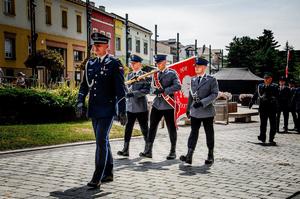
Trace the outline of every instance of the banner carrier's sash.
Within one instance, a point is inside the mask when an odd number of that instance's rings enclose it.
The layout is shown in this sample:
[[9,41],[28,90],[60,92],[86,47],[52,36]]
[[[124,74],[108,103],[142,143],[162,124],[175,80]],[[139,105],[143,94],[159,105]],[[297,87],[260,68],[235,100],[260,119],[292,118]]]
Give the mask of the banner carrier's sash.
[[[167,95],[164,93],[161,94],[165,101],[174,109],[176,109],[176,102],[173,98],[168,95]],[[158,73],[155,73],[154,75],[154,79],[156,87],[160,89],[162,89],[163,88],[158,79]]]
[[[174,109],[174,121],[176,129],[178,129],[177,122],[176,113],[177,115],[177,109],[178,111],[176,100],[171,97],[170,96],[165,94],[166,93],[162,93],[161,95],[166,102]],[[163,88],[159,81],[158,77],[158,73],[154,73],[153,77],[154,77],[155,84],[157,88],[161,89]],[[175,94],[174,97],[175,99]]]

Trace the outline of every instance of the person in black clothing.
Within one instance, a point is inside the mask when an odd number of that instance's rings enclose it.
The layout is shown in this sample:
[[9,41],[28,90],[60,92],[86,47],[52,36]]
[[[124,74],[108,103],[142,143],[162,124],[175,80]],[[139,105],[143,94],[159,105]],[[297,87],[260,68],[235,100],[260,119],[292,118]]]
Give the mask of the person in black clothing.
[[272,83],[272,76],[269,72],[264,75],[264,83],[259,84],[255,93],[249,105],[250,110],[251,108],[258,98],[259,100],[259,104],[260,126],[260,134],[257,139],[261,141],[265,144],[266,138],[267,122],[269,118],[270,126],[270,130],[269,141],[270,145],[276,145],[276,141],[275,143],[274,140],[276,132],[276,113],[278,101],[277,102],[278,94],[278,85]]
[[299,86],[296,90],[295,98],[296,104],[296,111],[298,116],[297,119],[297,125],[298,127],[297,132],[300,133],[300,88]]
[[295,81],[291,79],[289,82],[290,93],[290,97],[289,110],[291,112],[293,119],[294,124],[294,128],[291,130],[298,131],[299,127],[299,124],[297,122],[299,116],[297,116],[296,107],[296,94],[297,88],[295,86]]
[[290,90],[289,87],[286,86],[286,82],[285,77],[280,77],[279,82],[279,86],[278,91],[279,89],[278,98],[278,102],[277,119],[276,117],[277,125],[277,132],[280,133],[280,120],[281,112],[283,112],[284,120],[284,125],[283,130],[284,128],[284,133],[286,133],[288,132],[288,128],[289,110]]

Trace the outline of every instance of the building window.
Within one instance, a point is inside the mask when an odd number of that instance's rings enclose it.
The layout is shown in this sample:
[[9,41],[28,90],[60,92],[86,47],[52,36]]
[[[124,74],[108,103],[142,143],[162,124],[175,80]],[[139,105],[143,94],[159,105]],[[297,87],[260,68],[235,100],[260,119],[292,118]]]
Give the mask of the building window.
[[5,34],[5,59],[15,59],[16,57],[16,51],[15,53],[16,48],[15,45],[16,45],[15,40],[15,35],[13,34]]
[[132,38],[129,37],[128,40],[128,50],[131,51],[132,51]]
[[9,15],[15,15],[15,0],[4,0],[4,14]]
[[94,32],[98,32],[98,29],[97,28],[93,28],[92,31]]
[[146,42],[144,42],[144,54],[147,55],[148,55],[148,43]]
[[140,46],[141,48],[140,44],[140,40],[138,39],[136,39],[136,52],[139,53],[140,53]]
[[47,5],[45,7],[46,23],[46,24],[51,25],[51,6]]
[[83,61],[84,53],[83,51],[74,50],[73,52],[74,56],[74,61]]
[[67,11],[66,10],[62,10],[62,26],[63,28],[67,28]]
[[82,32],[82,28],[81,19],[81,15],[76,15],[77,27],[77,32],[80,33]]
[[121,51],[121,38],[120,37],[116,37],[116,50]]

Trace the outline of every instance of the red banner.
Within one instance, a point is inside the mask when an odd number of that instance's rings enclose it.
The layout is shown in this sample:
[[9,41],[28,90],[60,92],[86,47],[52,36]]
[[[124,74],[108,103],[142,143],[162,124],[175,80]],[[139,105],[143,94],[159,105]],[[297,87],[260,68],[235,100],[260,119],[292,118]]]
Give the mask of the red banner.
[[175,70],[179,78],[181,85],[182,86],[181,91],[176,92],[174,96],[177,104],[176,112],[176,116],[175,116],[177,121],[183,117],[185,116],[188,100],[190,86],[191,78],[196,75],[195,72],[194,66],[195,62],[195,57],[191,57],[189,58],[173,64],[168,67],[174,70]]

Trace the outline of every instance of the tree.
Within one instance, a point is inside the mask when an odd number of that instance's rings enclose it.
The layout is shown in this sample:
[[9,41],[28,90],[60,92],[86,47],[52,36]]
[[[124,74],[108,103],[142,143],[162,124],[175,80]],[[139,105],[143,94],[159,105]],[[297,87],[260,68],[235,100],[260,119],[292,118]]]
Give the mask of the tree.
[[228,67],[246,67],[252,69],[256,68],[255,67],[255,62],[253,62],[253,58],[255,57],[255,53],[257,50],[257,41],[247,36],[245,36],[240,38],[234,37],[232,42],[230,42],[229,46],[226,46],[226,48],[229,52],[227,56]]
[[[278,70],[280,66],[280,59],[278,47],[279,47],[278,42],[274,38],[273,32],[270,30],[264,30],[262,36],[260,36],[255,39],[253,39],[247,36],[244,36],[240,38],[234,37],[232,42],[225,49],[229,51],[228,54],[228,67],[246,67],[250,69],[253,73],[259,76],[263,76],[264,72],[273,72]],[[278,75],[276,72],[275,76],[277,79]]]
[[258,49],[255,54],[256,66],[256,74],[258,74],[262,76],[264,72],[267,72],[278,71],[280,60],[278,55],[279,51],[275,48],[281,47],[279,46],[277,41],[275,41],[272,31],[264,29],[263,34],[263,35],[258,37],[257,40],[257,49]]
[[30,55],[24,63],[26,67],[32,68],[36,68],[38,66],[45,66],[48,71],[50,72],[50,76],[52,80],[58,80],[60,77],[64,68],[64,61],[61,55],[61,54],[54,50],[38,50],[35,55]]

